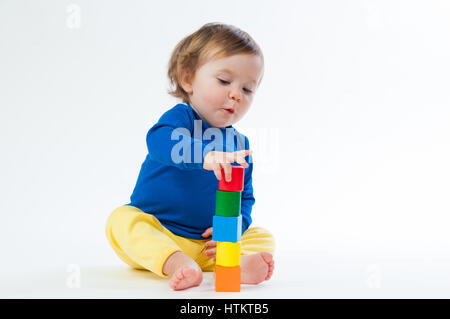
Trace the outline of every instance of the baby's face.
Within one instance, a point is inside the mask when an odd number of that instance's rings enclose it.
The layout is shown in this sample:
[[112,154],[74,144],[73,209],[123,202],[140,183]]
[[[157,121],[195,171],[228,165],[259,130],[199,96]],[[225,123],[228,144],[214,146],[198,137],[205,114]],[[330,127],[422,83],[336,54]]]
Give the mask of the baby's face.
[[259,81],[263,73],[263,62],[261,58],[257,56],[248,54],[240,54],[209,61],[199,67],[196,71],[194,79],[189,83],[182,86],[189,95],[191,105],[201,118],[213,127],[219,127],[223,128],[239,121],[247,112],[252,102]]

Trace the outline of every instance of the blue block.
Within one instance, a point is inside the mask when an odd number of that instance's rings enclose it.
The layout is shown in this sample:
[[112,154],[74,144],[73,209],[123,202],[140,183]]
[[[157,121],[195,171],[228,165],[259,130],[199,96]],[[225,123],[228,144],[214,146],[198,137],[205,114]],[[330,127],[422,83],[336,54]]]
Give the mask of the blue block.
[[229,242],[233,242],[233,243],[237,242],[241,239],[242,227],[242,215],[235,217],[224,216],[214,215],[213,220],[213,233],[212,240],[216,241]]

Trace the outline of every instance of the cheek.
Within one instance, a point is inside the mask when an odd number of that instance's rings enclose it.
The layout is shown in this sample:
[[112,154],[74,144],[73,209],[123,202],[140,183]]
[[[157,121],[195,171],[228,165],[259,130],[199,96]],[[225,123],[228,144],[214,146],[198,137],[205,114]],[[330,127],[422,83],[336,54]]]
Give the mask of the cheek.
[[209,105],[212,106],[221,106],[224,102],[224,90],[222,87],[218,86],[211,85],[211,86],[205,88],[203,96],[203,101]]
[[254,97],[246,97],[244,101],[242,102],[245,102],[241,104],[242,106],[242,112],[240,113],[244,114],[248,111],[252,102],[253,98]]
[[243,102],[245,103],[242,103],[246,106],[243,108],[247,109],[249,108],[252,102],[253,98],[253,96],[245,96]]

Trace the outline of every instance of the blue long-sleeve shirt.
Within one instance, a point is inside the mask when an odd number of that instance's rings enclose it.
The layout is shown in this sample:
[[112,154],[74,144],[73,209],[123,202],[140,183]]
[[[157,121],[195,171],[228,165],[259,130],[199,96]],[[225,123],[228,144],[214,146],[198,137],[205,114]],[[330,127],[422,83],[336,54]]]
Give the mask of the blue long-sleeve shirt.
[[[148,153],[143,163],[133,192],[128,205],[134,206],[145,212],[153,215],[168,229],[176,235],[196,239],[204,239],[201,235],[207,228],[212,227],[212,222],[215,211],[215,198],[218,187],[218,181],[213,171],[208,171],[203,169],[204,156],[211,150],[231,152],[250,148],[248,138],[238,132],[231,125],[225,128],[212,128],[207,122],[203,121],[191,106],[187,104],[178,104],[163,114],[155,125],[148,131],[146,140]],[[248,228],[252,221],[251,215],[252,207],[255,202],[252,183],[253,162],[250,154],[245,159],[249,165],[245,170],[244,177],[244,188],[241,195],[242,233]],[[219,129],[223,139],[216,136]]]

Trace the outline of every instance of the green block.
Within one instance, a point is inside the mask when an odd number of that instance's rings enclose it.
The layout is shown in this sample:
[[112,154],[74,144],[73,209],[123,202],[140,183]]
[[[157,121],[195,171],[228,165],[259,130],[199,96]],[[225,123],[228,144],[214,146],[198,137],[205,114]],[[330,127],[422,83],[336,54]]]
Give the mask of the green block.
[[235,192],[216,190],[216,205],[215,214],[220,216],[235,217],[240,216],[241,202],[241,192]]

